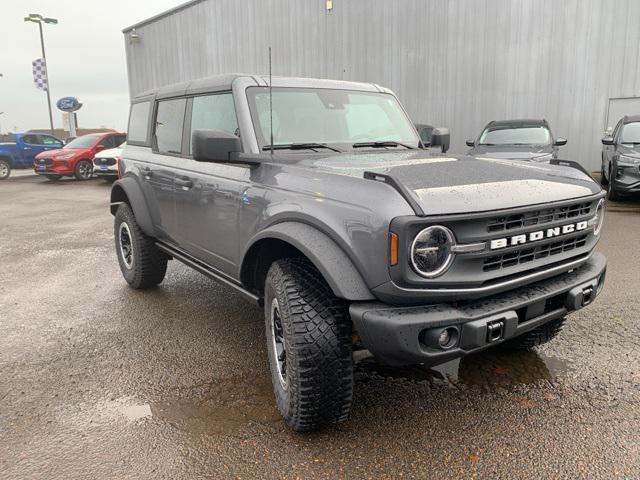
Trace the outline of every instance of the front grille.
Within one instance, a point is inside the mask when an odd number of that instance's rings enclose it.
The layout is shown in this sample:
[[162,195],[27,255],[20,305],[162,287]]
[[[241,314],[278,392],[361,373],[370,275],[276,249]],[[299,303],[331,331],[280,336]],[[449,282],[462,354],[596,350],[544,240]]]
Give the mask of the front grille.
[[51,165],[53,162],[53,160],[48,158],[46,159],[41,159],[37,160],[37,164],[42,165]]
[[484,260],[483,271],[486,272],[493,271],[518,265],[544,258],[556,255],[582,247],[586,244],[587,235],[583,235],[563,240],[545,243],[534,247],[524,248],[499,255],[490,257]]
[[116,163],[116,159],[114,158],[95,158],[94,160],[94,164],[98,166],[102,165],[111,166],[115,165]]
[[487,226],[487,232],[493,233],[549,223],[556,221],[567,220],[576,217],[587,215],[591,212],[591,202],[580,203],[559,207],[536,210],[528,212],[500,217],[490,220]]

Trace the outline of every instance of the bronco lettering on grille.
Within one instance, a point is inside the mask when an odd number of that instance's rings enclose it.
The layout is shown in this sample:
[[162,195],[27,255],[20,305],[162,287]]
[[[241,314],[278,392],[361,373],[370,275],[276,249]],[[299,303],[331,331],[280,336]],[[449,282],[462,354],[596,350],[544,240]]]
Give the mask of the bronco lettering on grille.
[[569,224],[557,227],[531,232],[527,234],[522,234],[509,237],[495,239],[490,241],[490,249],[493,250],[515,246],[548,238],[551,238],[579,231],[586,230],[588,227],[588,221],[582,221],[577,223]]

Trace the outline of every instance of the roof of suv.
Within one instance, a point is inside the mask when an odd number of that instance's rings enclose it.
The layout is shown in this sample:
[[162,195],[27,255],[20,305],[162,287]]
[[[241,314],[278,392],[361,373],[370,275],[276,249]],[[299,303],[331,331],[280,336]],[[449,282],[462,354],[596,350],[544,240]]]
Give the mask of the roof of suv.
[[[165,86],[138,94],[134,98],[146,97],[152,95],[162,98],[187,94],[200,93],[207,91],[224,90],[229,90],[236,79],[243,78],[255,86],[269,86],[269,76],[236,73],[211,76]],[[389,93],[389,90],[372,83],[365,83],[348,81],[294,77],[287,77],[273,76],[273,87],[325,88],[379,92]]]
[[514,119],[510,120],[491,121],[487,126],[517,126],[521,125],[540,126],[547,126],[548,124],[546,120],[542,119]]
[[636,122],[640,122],[640,115],[628,115],[624,117],[624,119],[623,123],[627,124],[628,123]]

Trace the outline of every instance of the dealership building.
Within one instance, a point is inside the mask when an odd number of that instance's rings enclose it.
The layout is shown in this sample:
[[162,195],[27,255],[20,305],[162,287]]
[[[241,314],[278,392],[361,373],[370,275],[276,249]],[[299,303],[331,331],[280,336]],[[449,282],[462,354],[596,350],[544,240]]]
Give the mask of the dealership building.
[[195,0],[125,29],[124,34],[131,96],[159,86],[216,74],[238,72],[264,74],[268,73],[268,47],[272,47],[273,75],[342,79],[377,83],[395,90],[415,122],[447,127],[451,130],[452,152],[466,153],[465,139],[476,138],[487,121],[516,118],[546,118],[556,137],[567,137],[568,145],[560,149],[560,157],[578,161],[590,170],[600,169],[601,139],[606,128],[614,125],[622,115],[640,112],[640,0],[366,0]]

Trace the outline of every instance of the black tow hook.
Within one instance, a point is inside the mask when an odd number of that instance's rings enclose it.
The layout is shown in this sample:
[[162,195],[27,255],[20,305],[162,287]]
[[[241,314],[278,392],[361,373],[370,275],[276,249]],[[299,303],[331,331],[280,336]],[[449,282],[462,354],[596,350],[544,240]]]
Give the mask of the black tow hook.
[[487,343],[493,343],[497,341],[502,339],[504,334],[504,320],[496,320],[498,321],[487,322]]

